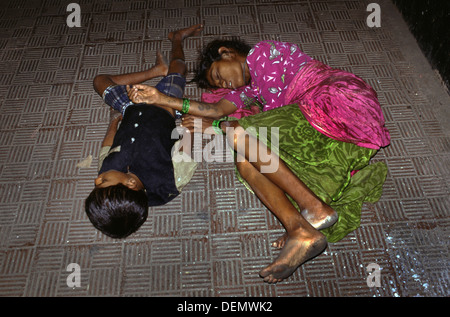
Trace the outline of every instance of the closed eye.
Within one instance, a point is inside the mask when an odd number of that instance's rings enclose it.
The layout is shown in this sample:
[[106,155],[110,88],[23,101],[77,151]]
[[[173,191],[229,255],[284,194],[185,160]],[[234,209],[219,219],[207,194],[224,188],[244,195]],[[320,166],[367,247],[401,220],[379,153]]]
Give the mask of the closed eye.
[[215,65],[212,65],[210,69],[209,75],[210,79],[210,85],[214,87],[220,87],[220,74],[219,74]]
[[216,71],[215,73],[214,71],[213,80],[215,84],[220,84],[220,76],[218,72]]

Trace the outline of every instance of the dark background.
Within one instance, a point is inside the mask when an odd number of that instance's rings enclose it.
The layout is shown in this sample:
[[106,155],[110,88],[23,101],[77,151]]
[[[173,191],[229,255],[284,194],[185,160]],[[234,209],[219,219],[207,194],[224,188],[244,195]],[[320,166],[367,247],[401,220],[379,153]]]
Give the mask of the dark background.
[[439,71],[447,87],[450,89],[450,0],[393,0],[394,3],[401,12],[411,31],[415,37],[419,45],[434,69]]

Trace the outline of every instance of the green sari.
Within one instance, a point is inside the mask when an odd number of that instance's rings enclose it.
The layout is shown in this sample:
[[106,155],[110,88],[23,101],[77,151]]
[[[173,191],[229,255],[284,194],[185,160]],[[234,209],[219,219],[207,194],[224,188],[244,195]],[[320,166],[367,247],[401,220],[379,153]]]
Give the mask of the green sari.
[[[374,203],[378,201],[382,193],[382,187],[387,175],[387,166],[381,162],[369,164],[370,159],[376,154],[377,150],[366,148],[332,139],[322,134],[312,127],[303,115],[297,104],[282,107],[239,119],[239,124],[251,134],[257,137],[277,154],[298,177],[320,198],[338,213],[339,219],[334,225],[321,231],[327,238],[329,242],[337,242],[360,226],[361,210],[364,202]],[[272,127],[279,128],[278,150],[270,132]],[[267,128],[267,139],[258,133],[263,126]],[[237,173],[238,178],[250,189],[243,178]],[[289,197],[293,204],[298,208],[295,202]],[[352,176],[352,171],[359,171]]]

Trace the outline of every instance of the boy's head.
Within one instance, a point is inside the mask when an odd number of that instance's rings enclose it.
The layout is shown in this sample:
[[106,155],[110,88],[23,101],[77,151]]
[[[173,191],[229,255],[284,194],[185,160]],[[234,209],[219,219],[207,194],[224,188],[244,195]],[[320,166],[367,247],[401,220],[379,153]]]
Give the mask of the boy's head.
[[[214,62],[230,58],[230,52],[232,57],[239,56],[245,59],[251,48],[247,43],[236,38],[229,40],[224,40],[220,39],[214,40],[207,45],[200,53],[198,64],[193,81],[197,83],[200,88],[212,88],[223,87],[215,83],[211,82],[209,71]],[[238,88],[234,87],[222,86],[225,88]]]
[[106,187],[96,187],[87,198],[85,202],[85,211],[94,226],[103,233],[113,238],[124,238],[133,233],[144,223],[147,218],[148,212],[148,201],[147,196],[144,190],[134,190],[120,183]]

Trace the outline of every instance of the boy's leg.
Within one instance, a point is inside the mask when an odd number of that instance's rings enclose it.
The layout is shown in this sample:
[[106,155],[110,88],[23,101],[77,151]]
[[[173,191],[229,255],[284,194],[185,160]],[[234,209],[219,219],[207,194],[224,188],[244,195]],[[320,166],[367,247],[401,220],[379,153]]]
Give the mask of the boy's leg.
[[155,65],[149,69],[145,71],[138,72],[125,74],[113,75],[102,74],[95,77],[93,83],[95,91],[101,96],[107,87],[114,85],[130,85],[142,83],[146,81],[154,78],[163,76],[167,75],[168,67],[167,63],[161,53],[157,51],[157,55]]
[[169,64],[169,68],[168,73],[178,73],[185,77],[187,69],[186,68],[185,57],[183,47],[183,40],[188,37],[198,35],[203,29],[203,24],[198,24],[186,28],[169,33],[168,37],[172,44],[171,56]]
[[[187,71],[183,47],[183,40],[188,37],[198,35],[203,29],[203,24],[198,24],[190,27],[171,32],[168,37],[172,44],[171,55],[168,70],[168,75],[162,79],[155,87],[158,90],[162,93],[175,98],[183,98],[184,94],[184,90],[186,83],[186,73]],[[177,117],[176,111],[169,107],[158,105],[160,107],[166,110],[174,116]]]

